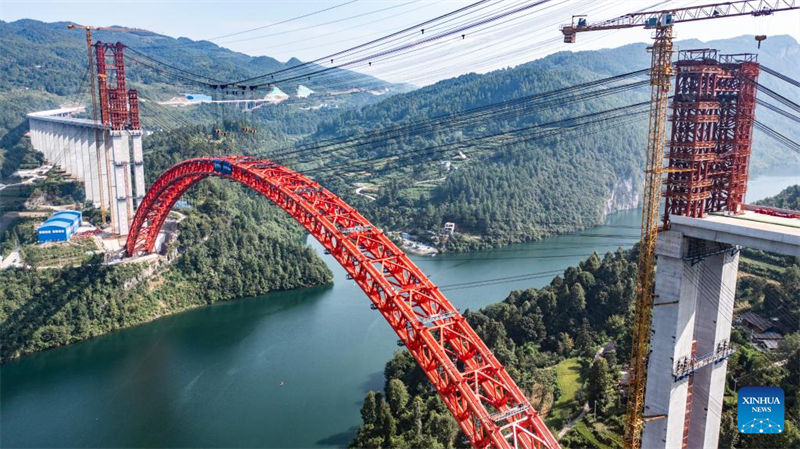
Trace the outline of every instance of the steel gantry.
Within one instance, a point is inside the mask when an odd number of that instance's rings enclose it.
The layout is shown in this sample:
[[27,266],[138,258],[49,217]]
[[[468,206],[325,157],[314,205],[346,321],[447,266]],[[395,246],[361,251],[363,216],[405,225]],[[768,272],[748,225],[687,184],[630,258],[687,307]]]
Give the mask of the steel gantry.
[[559,448],[558,443],[504,368],[463,317],[418,267],[382,232],[340,198],[307,177],[271,161],[242,156],[226,156],[213,158],[195,158],[178,163],[159,177],[148,191],[137,212],[126,243],[126,250],[129,256],[152,252],[162,224],[178,198],[192,185],[209,176],[218,176],[239,182],[262,194],[289,214],[323,245],[367,295],[375,309],[382,314],[425,373],[472,444],[479,448]]

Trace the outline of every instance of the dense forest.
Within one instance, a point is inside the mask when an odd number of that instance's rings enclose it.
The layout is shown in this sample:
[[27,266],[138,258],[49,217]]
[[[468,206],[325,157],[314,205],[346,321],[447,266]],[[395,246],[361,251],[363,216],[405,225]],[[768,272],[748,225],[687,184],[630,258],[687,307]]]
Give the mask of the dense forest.
[[[306,287],[331,282],[330,271],[305,243],[306,232],[282,212],[259,196],[232,182],[210,178],[189,191],[184,197],[192,207],[180,211],[187,217],[181,221],[178,240],[171,245],[171,261],[167,265],[130,264],[102,265],[102,255],[80,265],[59,269],[37,270],[14,268],[0,271],[0,338],[3,342],[0,360],[5,361],[25,353],[70,343],[154,319],[163,315],[219,301],[263,295],[271,291]],[[193,155],[216,154],[227,142],[218,143],[196,138],[191,133],[172,133],[169,139],[146,139],[146,164],[156,169],[148,174],[151,178],[177,160]],[[36,237],[29,226],[16,231],[7,232],[5,238],[20,244],[34,243]]]
[[[624,409],[617,386],[629,352],[629,315],[636,269],[633,252],[618,252],[602,256],[592,255],[577,267],[569,268],[546,287],[513,292],[502,302],[465,315],[471,324],[507,368],[520,387],[528,394],[533,406],[542,412],[551,431],[557,432],[587,401],[596,414],[589,414],[559,441],[565,447],[621,448]],[[800,358],[800,267],[796,260],[782,258],[783,263],[791,260],[777,278],[769,279],[743,272],[737,288],[737,310],[767,311],[781,308],[789,333],[774,352],[761,352],[751,346],[745,333],[734,327],[731,340],[738,348],[728,363],[728,381],[723,411],[720,448],[798,447],[800,443],[800,424],[795,417],[800,416],[800,378],[797,371]],[[384,368],[385,387],[383,392],[370,391],[363,401],[362,421],[351,448],[468,447],[463,435],[423,373],[407,351],[398,351]],[[736,385],[779,385],[785,390],[787,417],[785,433],[767,436],[740,434],[736,429]],[[607,350],[597,358],[598,348],[614,342],[614,350]],[[574,385],[569,385],[570,370],[574,372]]]
[[[187,88],[131,60],[130,84],[141,91],[144,128],[153,132],[144,139],[148,183],[174,162],[192,156],[239,153],[265,155],[303,170],[346,199],[384,229],[410,231],[423,238],[449,220],[456,223],[456,233],[447,243],[447,250],[460,251],[530,240],[599,224],[610,210],[636,206],[641,175],[644,122],[608,129],[599,124],[573,132],[566,128],[538,140],[507,140],[505,135],[515,128],[543,126],[556,120],[643,100],[647,92],[634,91],[585,101],[577,96],[565,105],[550,104],[498,119],[461,126],[400,134],[392,141],[329,153],[318,147],[300,159],[286,156],[326,139],[356,138],[388,127],[446,115],[459,116],[463,111],[646,67],[647,59],[643,44],[596,52],[560,53],[526,64],[485,74],[468,74],[403,94],[350,96],[335,108],[313,108],[299,98],[247,114],[206,105],[193,108],[169,108],[148,99],[165,99]],[[330,273],[303,245],[304,232],[260,198],[238,186],[211,179],[190,192],[174,260],[154,275],[147,268],[107,267],[85,276],[84,266],[44,271],[4,270],[0,275],[1,328],[4,340],[2,360],[39,348],[55,346],[201,304],[327,282]],[[88,99],[83,32],[66,29],[66,23],[50,24],[26,20],[0,24],[0,62],[9,69],[0,75],[0,176],[4,178],[17,169],[40,165],[42,156],[31,149],[24,116],[27,112],[81,102]],[[256,74],[297,64],[238,54],[211,44],[141,32],[113,33],[98,32],[96,40],[121,41],[143,52],[153,51],[177,66],[217,78]],[[41,196],[57,204],[82,200],[79,187],[50,178],[8,202],[3,196],[3,208],[18,208],[25,195]],[[797,52],[798,44],[787,37],[770,37],[760,55],[774,68],[789,74],[797,69],[781,59]],[[20,220],[1,236],[0,248],[4,253],[34,241],[33,220]],[[397,93],[409,87],[393,85],[350,72],[341,72],[335,77],[337,86],[378,86]],[[99,299],[97,309],[87,309],[78,298],[61,296],[70,280],[79,275],[86,279],[81,293]],[[777,150],[753,152],[754,169],[776,166],[771,158],[786,155]],[[40,316],[27,312],[44,306],[49,297],[61,297],[62,307]],[[354,191],[359,181],[374,186],[375,201]],[[741,38],[707,44],[735,48],[746,45]],[[558,344],[559,330],[538,342],[548,348]],[[593,315],[569,324],[600,328]],[[445,143],[466,153],[425,151]],[[469,146],[470,138],[496,134],[497,139]],[[782,157],[782,167],[792,169],[796,156]],[[59,330],[45,339],[37,333],[44,328]],[[371,159],[397,157],[393,162],[371,163]],[[324,94],[326,85],[310,83],[311,87]],[[214,128],[226,130],[223,136],[211,137]],[[256,135],[240,131],[245,126],[257,129]],[[86,209],[87,218],[97,217],[97,210]],[[143,302],[123,301],[129,295]],[[127,307],[110,307],[115,300]]]
[[[511,292],[504,301],[464,315],[504,365],[537,410],[544,414],[549,428],[556,432],[587,403],[592,411],[576,424],[560,441],[564,447],[621,448],[624,411],[618,384],[629,355],[631,305],[636,274],[636,249],[600,255],[594,254],[575,267],[568,268],[543,288]],[[745,249],[742,253],[736,296],[736,314],[749,310],[769,318],[776,317],[786,333],[777,350],[762,352],[752,345],[745,331],[735,326],[730,340],[738,349],[729,360],[720,442],[722,448],[800,447],[800,331],[800,259]],[[468,447],[465,438],[411,355],[405,350],[397,352],[384,368],[384,392],[369,391],[361,409],[362,422],[350,447],[362,448]],[[783,433],[766,436],[742,434],[736,430],[736,388],[748,385],[775,385],[783,388],[786,399],[786,428]],[[792,187],[764,202],[771,203],[787,197],[796,189]]]
[[[428,230],[438,231],[444,222],[454,222],[458,233],[448,243],[449,250],[464,250],[523,241],[600,224],[608,211],[636,206],[640,187],[646,118],[620,126],[600,125],[562,131],[556,136],[518,142],[471,141],[479,136],[494,135],[646,100],[647,92],[640,89],[569,103],[545,104],[519,114],[506,114],[500,119],[420,130],[417,124],[421,118],[461,116],[460,112],[478,109],[496,102],[537,94],[646,67],[648,63],[644,46],[636,44],[609,50],[573,53],[559,53],[516,67],[480,75],[470,74],[447,80],[358,109],[348,110],[319,125],[318,130],[299,145],[309,145],[321,139],[343,139],[404,125],[414,131],[395,134],[388,141],[366,142],[348,149],[319,149],[302,167],[321,172],[320,178],[388,228],[406,230],[424,238]],[[756,131],[750,174],[800,169],[800,159]],[[789,37],[777,36],[758,54],[761,61],[789,74],[797,69],[785,63],[784,55],[800,53],[800,46]],[[681,48],[713,46],[727,52],[749,48],[750,42],[745,37],[707,43],[689,41],[680,43]],[[796,132],[788,121],[765,110],[759,112],[759,119],[787,132]],[[373,186],[374,201],[353,193],[355,183]],[[784,86],[764,74],[763,83],[791,95]],[[342,166],[334,173],[321,167],[327,165]],[[365,159],[374,163],[353,163]]]
[[795,185],[785,189],[777,195],[758,202],[758,204],[793,210],[800,210],[800,185]]
[[[0,84],[0,177],[5,178],[18,168],[28,168],[35,165],[35,156],[18,144],[19,137],[27,131],[25,113],[67,105],[90,104],[90,99],[84,30],[67,29],[68,22],[45,23],[37,20],[24,19],[12,22],[0,22]],[[122,42],[131,48],[126,54],[129,69],[126,73],[129,87],[138,89],[141,100],[141,112],[146,130],[169,129],[199,123],[209,127],[211,123],[224,121],[225,112],[208,105],[185,108],[164,107],[156,103],[187,92],[197,92],[212,95],[223,95],[180,79],[167,78],[145,58],[152,57],[197,74],[218,79],[241,79],[303,64],[295,58],[282,62],[270,57],[254,57],[226,49],[207,41],[195,41],[185,38],[175,38],[146,31],[115,32],[94,30],[93,35],[94,42]],[[339,108],[355,107],[381,100],[383,96],[364,92],[334,96],[326,94],[332,89],[371,88],[390,94],[409,90],[412,86],[388,83],[360,73],[336,69],[319,80],[307,80],[304,84],[314,90],[317,95],[307,99],[294,97],[274,107],[261,108],[249,114],[247,120],[289,135],[306,135],[316,130],[316,124],[337,114]],[[295,94],[298,84],[279,85],[286,93]],[[320,104],[330,107],[319,108]]]
[[[207,105],[185,108],[164,107],[153,101],[193,89],[136,62],[141,56],[131,51],[130,84],[141,91],[144,127],[151,130],[198,129],[198,139],[229,122],[259,129],[259,138],[244,143],[246,136],[236,136],[232,152],[262,154],[311,174],[387,229],[408,231],[424,239],[448,222],[456,223],[456,235],[447,242],[447,249],[460,251],[538,239],[549,235],[573,231],[600,224],[609,211],[637,206],[641,176],[646,116],[642,114],[637,122],[587,126],[533,139],[507,139],[510,130],[540,126],[562,119],[647,100],[646,88],[590,99],[576,94],[567,102],[546,104],[520,112],[465,125],[441,126],[422,131],[414,126],[386,140],[330,152],[324,142],[359,137],[392,127],[444,116],[460,117],[464,111],[647,67],[647,54],[642,43],[613,49],[578,53],[563,52],[521,65],[484,74],[466,74],[409,92],[391,95],[409,89],[347,71],[329,79],[308,81],[317,94],[307,99],[295,99],[248,113]],[[29,103],[39,93],[48,105],[87,100],[82,32],[66,29],[66,23],[46,23],[25,20],[0,24],[2,61],[16,68],[0,76],[0,86],[6,87],[10,98],[22,98],[20,109],[0,117],[0,128],[18,130],[0,140],[0,173],[7,175],[16,168],[35,165],[37,158],[18,143],[25,126],[20,113],[39,106]],[[300,61],[280,62],[268,57],[255,58],[223,49],[212,43],[139,32],[96,32],[96,40],[125,42],[130,47],[193,72],[221,79],[236,78],[288,67]],[[800,169],[800,159],[757,132],[752,161],[753,174],[780,169],[789,171]],[[788,36],[770,36],[759,53],[760,62],[791,76],[798,68],[785,59],[800,52],[800,45]],[[711,42],[681,41],[680,48],[709,47],[738,52],[752,49],[752,38],[744,37]],[[323,96],[327,85],[390,89],[387,95],[337,96],[338,100]],[[784,118],[765,109],[758,118],[796,138],[795,131]],[[763,84],[794,97],[774,80],[764,75]],[[358,185],[368,185],[375,200],[354,193]],[[487,134],[498,139],[472,141]],[[291,93],[296,86],[278,86]],[[73,76],[62,76],[65,66]],[[309,102],[330,107],[311,107]]]

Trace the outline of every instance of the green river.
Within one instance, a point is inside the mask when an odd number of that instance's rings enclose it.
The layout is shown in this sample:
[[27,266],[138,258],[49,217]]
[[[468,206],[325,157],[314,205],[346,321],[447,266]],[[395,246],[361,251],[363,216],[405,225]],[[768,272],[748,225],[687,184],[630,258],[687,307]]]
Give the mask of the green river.
[[[0,367],[0,446],[7,447],[343,447],[350,441],[360,420],[360,404],[367,390],[383,388],[383,366],[397,348],[395,335],[379,314],[369,308],[367,298],[330,256],[323,256],[336,277],[332,286],[278,293],[196,309],[74,345],[34,354]],[[639,210],[610,215],[606,225],[574,235],[555,237],[543,241],[469,254],[413,258],[459,310],[474,309],[503,300],[511,290],[546,285],[557,272],[578,262],[595,250],[601,253],[621,247],[628,248],[639,238]],[[750,201],[773,194],[786,185],[799,182],[795,176],[751,181]],[[492,279],[477,286],[452,285]],[[310,243],[322,253],[316,241]]]

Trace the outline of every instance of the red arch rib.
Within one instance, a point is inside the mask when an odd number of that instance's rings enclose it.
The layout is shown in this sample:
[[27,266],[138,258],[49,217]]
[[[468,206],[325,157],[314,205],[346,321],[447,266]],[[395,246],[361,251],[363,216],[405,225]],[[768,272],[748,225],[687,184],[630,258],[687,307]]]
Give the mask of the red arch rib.
[[191,185],[208,176],[220,176],[240,182],[265,196],[288,213],[321,243],[349,273],[392,327],[423,370],[473,445],[479,448],[559,448],[558,444],[540,417],[500,363],[464,319],[440,291],[400,249],[358,212],[338,197],[307,177],[270,161],[241,156],[226,156],[214,158],[195,158],[178,163],[159,177],[145,196],[135,216],[126,245],[128,256],[152,252],[161,226],[175,202]]

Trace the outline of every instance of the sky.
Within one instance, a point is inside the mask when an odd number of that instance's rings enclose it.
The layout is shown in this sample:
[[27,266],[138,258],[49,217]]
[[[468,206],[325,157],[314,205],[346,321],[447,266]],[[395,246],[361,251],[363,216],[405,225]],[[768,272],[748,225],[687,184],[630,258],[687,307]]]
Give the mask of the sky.
[[[283,62],[294,56],[304,61],[313,60],[416,24],[475,2],[456,0],[361,0],[237,1],[176,0],[159,1],[1,0],[0,19],[7,21],[29,18],[50,22],[65,21],[102,26],[116,25],[146,29],[169,36],[211,41],[227,48],[255,56],[271,56]],[[467,30],[462,38],[456,36],[415,52],[413,64],[408,59],[398,58],[369,66],[365,63],[348,67],[392,81],[425,85],[437,80],[473,71],[480,73],[536,59],[557,51],[606,48],[648,40],[650,32],[641,28],[579,35],[577,44],[563,44],[557,25],[569,22],[572,14],[587,14],[590,22],[618,16],[628,12],[706,4],[712,0],[630,1],[552,0],[539,6],[499,21],[497,26]],[[675,29],[676,39],[698,38],[705,41],[748,34],[789,34],[800,42],[800,11],[789,11],[758,19],[750,16],[680,24]],[[530,0],[491,0],[477,15],[491,15],[536,2]]]

